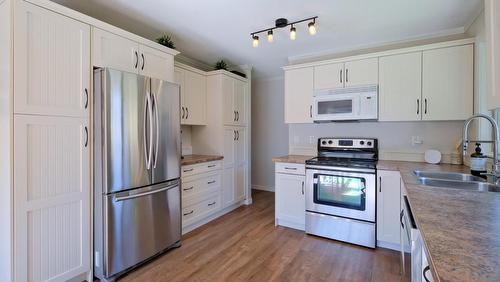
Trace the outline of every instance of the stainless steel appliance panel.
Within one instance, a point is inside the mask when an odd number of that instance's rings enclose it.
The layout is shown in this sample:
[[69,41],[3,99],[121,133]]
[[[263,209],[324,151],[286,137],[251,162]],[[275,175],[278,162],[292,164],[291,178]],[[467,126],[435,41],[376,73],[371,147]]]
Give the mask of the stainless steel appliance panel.
[[152,150],[151,129],[152,125],[150,121],[152,116],[150,98],[147,94],[149,79],[135,74],[109,69],[103,69],[102,92],[95,94],[102,96],[95,99],[102,99],[102,109],[96,109],[96,114],[102,114],[102,135],[104,139],[101,143],[103,147],[102,153],[103,169],[103,192],[108,193],[146,186],[151,184],[151,173],[148,169],[148,160]]
[[306,211],[306,224],[305,229],[306,233],[337,240],[343,241],[368,247],[375,248],[375,223],[364,222],[340,217],[315,213]]
[[153,172],[153,183],[158,183],[169,180],[180,178],[181,141],[180,134],[180,90],[179,85],[151,78],[151,94],[153,101],[153,137],[154,141],[152,170]]
[[106,252],[104,275],[110,277],[151,257],[161,252],[181,240],[180,187],[179,180],[158,185],[112,194],[104,197],[106,227],[105,232],[105,246]]
[[[359,172],[351,171],[354,169],[345,169],[350,171],[346,171],[336,170],[334,167],[314,168],[307,167],[306,172],[306,191],[305,195],[306,199],[306,210],[308,211],[349,218],[375,222],[376,196],[376,182],[374,173]],[[315,203],[314,198],[314,176],[315,174],[336,176],[341,178],[344,177],[363,178],[365,185],[365,206],[364,210],[361,210],[344,207],[328,205],[327,204]]]

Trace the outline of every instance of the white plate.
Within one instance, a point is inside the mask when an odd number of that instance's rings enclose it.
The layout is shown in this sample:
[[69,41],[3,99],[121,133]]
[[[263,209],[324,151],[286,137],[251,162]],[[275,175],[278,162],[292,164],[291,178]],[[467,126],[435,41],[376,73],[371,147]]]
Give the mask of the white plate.
[[439,151],[435,150],[427,150],[425,153],[424,158],[427,163],[434,164],[438,164],[441,160],[441,154]]

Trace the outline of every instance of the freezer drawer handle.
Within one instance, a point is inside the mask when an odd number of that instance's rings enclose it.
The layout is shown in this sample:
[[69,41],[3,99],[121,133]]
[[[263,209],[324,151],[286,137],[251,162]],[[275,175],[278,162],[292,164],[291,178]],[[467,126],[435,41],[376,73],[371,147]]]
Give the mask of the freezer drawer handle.
[[208,204],[208,206],[212,206],[216,204],[215,200],[214,202]]
[[427,275],[426,275],[429,270],[430,270],[430,266],[428,264],[423,270],[423,278],[424,278],[426,282],[430,282],[430,281],[427,277]]
[[188,191],[194,189],[194,186],[191,186],[191,187],[183,189],[183,191]]
[[122,197],[115,197],[115,202],[119,202],[122,201],[136,198],[154,194],[162,192],[172,188],[172,186],[168,187],[166,187],[152,191],[131,195]]
[[212,184],[217,182],[214,180],[212,181],[208,181],[207,184]]
[[194,210],[191,210],[191,211],[187,213],[183,213],[183,216],[186,216],[194,213]]

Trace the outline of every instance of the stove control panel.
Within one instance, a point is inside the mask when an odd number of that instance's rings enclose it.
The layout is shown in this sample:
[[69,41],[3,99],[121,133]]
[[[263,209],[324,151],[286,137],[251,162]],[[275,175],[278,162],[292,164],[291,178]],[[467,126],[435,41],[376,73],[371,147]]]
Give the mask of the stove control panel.
[[338,148],[359,149],[377,149],[377,139],[363,138],[318,138],[318,148]]

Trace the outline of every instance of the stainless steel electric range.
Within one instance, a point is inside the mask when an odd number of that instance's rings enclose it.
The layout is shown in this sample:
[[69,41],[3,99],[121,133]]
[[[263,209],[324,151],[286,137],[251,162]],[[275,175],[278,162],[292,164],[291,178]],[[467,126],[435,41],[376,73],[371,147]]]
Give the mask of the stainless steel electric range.
[[306,161],[306,233],[373,248],[376,246],[376,164],[378,157],[378,144],[377,139],[369,138],[319,138],[318,143],[318,157]]

